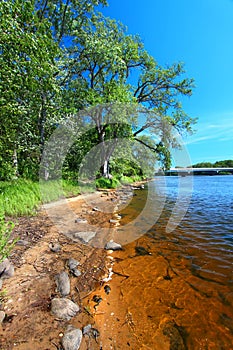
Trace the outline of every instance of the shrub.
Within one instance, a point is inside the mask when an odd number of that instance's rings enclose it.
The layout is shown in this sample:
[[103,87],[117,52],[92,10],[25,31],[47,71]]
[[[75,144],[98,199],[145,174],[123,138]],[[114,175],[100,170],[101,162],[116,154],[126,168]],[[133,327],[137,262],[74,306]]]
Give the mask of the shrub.
[[108,178],[101,177],[96,180],[96,187],[99,188],[113,188],[113,189],[118,187],[119,185],[120,187],[120,182],[115,178],[110,179]]

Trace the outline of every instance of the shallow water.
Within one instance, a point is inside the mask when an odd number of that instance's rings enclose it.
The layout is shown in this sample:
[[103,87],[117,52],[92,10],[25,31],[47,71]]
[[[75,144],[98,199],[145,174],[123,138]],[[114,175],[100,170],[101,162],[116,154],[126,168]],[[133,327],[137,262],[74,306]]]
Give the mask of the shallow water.
[[[149,197],[154,196],[154,218],[158,218],[144,236],[125,245],[123,251],[113,253],[115,260],[114,270],[115,274],[110,284],[112,292],[111,297],[104,299],[102,307],[105,314],[99,316],[99,323],[102,327],[102,331],[111,335],[110,340],[102,349],[156,349],[160,350],[173,349],[209,349],[213,350],[222,349],[228,350],[233,349],[233,195],[232,187],[233,183],[233,176],[197,176],[192,178],[179,178],[175,177],[157,178],[151,184],[155,191],[138,190],[129,205],[120,211],[122,215],[121,228],[129,222],[135,219]],[[145,255],[141,255],[137,247],[146,248]],[[160,216],[156,212],[156,208],[161,211]],[[179,224],[174,229],[174,223]],[[164,203],[162,212],[161,203]]]

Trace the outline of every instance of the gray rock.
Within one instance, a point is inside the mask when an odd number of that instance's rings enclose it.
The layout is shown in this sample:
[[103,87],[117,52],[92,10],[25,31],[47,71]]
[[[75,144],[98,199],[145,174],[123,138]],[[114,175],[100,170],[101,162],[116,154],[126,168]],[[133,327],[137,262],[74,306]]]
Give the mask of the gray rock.
[[110,219],[109,222],[112,223],[118,223],[119,221],[118,220]]
[[70,270],[75,269],[80,263],[80,262],[72,258],[69,258],[67,262],[67,265]]
[[3,279],[9,278],[14,276],[14,267],[10,261],[7,258],[1,262],[0,265],[0,278]]
[[2,288],[3,282],[1,278],[0,281],[0,291]]
[[58,292],[62,295],[60,296],[67,296],[70,292],[70,282],[68,274],[64,271],[55,276],[55,279],[57,287]]
[[70,271],[73,275],[73,276],[77,277],[81,276],[81,271],[79,269],[75,268],[73,269],[70,270]]
[[100,211],[98,207],[95,207],[91,210],[96,211]]
[[28,241],[24,240],[18,240],[16,243],[16,245],[21,246],[26,246],[30,243]]
[[97,232],[91,231],[89,232],[78,232],[73,234],[74,238],[77,238],[81,240],[82,242],[87,243],[93,238],[95,237],[96,233]]
[[80,308],[79,307],[79,306],[70,300],[66,298],[54,298],[51,302],[51,311],[54,316],[61,319],[65,320],[69,320],[77,314]]
[[53,252],[59,252],[61,249],[61,247],[59,243],[55,243],[51,242],[49,245],[50,250]]
[[0,323],[2,323],[6,315],[4,311],[0,311]]
[[6,315],[4,311],[0,311],[0,325],[2,323]]
[[87,335],[91,332],[92,326],[93,325],[89,324],[84,327],[83,328],[83,335]]
[[87,220],[86,219],[78,218],[75,220],[75,223],[82,224],[87,224]]
[[105,250],[111,250],[115,251],[118,250],[122,250],[122,246],[121,245],[117,243],[112,240],[105,245]]
[[65,350],[78,350],[80,347],[82,340],[82,331],[79,329],[74,328],[71,326],[69,326],[63,337],[61,342],[64,349]]

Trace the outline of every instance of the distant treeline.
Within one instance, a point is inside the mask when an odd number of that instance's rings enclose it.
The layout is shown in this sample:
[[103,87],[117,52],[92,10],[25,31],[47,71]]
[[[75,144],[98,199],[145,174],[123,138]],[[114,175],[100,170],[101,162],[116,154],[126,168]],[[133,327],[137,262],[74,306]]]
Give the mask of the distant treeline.
[[216,161],[215,163],[207,162],[203,162],[192,165],[192,168],[233,168],[233,160],[223,160],[221,161]]

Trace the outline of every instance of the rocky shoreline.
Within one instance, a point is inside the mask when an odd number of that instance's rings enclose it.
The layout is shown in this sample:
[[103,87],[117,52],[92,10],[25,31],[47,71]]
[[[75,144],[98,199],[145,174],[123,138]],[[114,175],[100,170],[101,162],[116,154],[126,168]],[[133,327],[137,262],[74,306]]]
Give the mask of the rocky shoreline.
[[[76,225],[76,237],[73,233],[71,228],[66,222],[66,228],[68,235],[61,234],[59,229],[54,224],[44,211],[40,212],[37,217],[19,219],[19,223],[13,232],[19,239],[9,259],[0,265],[0,276],[2,281],[0,319],[1,323],[0,342],[0,348],[4,350],[18,349],[23,350],[35,348],[39,350],[52,349],[76,350],[95,349],[102,349],[102,343],[99,339],[99,331],[96,327],[94,314],[102,298],[95,295],[87,302],[87,298],[97,287],[102,286],[107,297],[111,290],[107,283],[113,274],[112,270],[111,251],[121,249],[121,245],[112,240],[105,242],[105,249],[91,246],[86,244],[96,235],[92,232],[85,232],[85,224],[97,225],[97,228],[111,228],[118,225],[120,216],[111,212],[103,212],[99,209],[111,205],[116,206],[117,199],[124,202],[132,191],[130,185],[127,189],[122,189],[120,195],[114,191],[105,191],[93,194],[87,206],[86,196],[80,196],[67,202],[76,218],[71,226]],[[57,217],[64,217],[62,202],[51,204]]]

